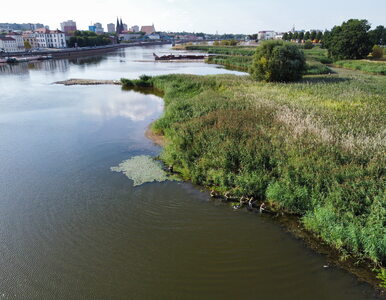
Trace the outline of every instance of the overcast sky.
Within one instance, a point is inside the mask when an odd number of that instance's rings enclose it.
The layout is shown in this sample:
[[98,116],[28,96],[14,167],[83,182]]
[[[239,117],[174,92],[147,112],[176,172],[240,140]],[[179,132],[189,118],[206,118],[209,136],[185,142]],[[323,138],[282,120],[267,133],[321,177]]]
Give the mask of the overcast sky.
[[115,23],[117,16],[122,17],[124,23],[130,25],[148,25],[155,24],[156,30],[163,31],[187,31],[213,33],[245,33],[250,34],[262,30],[289,31],[294,24],[297,29],[329,29],[333,26],[351,18],[367,19],[374,27],[379,24],[386,26],[386,0],[373,0],[368,2],[356,0],[326,0],[322,1],[296,0],[173,0],[68,0],[61,1],[43,0],[36,1],[25,0],[16,1],[2,1],[0,8],[0,23],[43,23],[53,29],[60,28],[60,22],[71,19],[77,22],[78,29],[86,29],[91,23],[100,22],[106,30],[106,23]]

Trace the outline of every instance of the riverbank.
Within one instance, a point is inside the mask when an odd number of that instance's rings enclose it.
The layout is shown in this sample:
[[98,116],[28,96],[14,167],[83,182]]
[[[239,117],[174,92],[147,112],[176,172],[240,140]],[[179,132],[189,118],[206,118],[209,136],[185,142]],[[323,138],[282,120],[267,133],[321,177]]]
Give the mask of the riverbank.
[[[335,249],[342,260],[361,261],[369,269],[384,264],[386,255],[385,223],[385,146],[383,137],[386,109],[383,100],[386,94],[384,77],[350,72],[327,76],[307,76],[301,83],[287,84],[269,84],[255,82],[246,77],[224,75],[208,76],[172,75],[151,78],[151,84],[165,92],[165,114],[151,127],[157,135],[164,135],[168,141],[161,156],[167,165],[171,165],[185,179],[207,187],[223,194],[228,191],[236,197],[252,196],[260,202],[266,202],[272,209],[295,215],[305,229]],[[377,280],[374,275],[371,279],[362,278],[374,285]]]

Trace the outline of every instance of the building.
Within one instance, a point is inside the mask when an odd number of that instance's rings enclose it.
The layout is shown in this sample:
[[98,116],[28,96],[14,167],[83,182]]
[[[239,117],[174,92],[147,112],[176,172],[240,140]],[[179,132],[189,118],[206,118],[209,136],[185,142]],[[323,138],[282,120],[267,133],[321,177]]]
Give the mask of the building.
[[97,23],[94,24],[95,28],[95,33],[99,34],[103,34],[104,32],[104,28],[103,30],[102,24],[97,22]]
[[111,23],[110,23],[108,24],[107,25],[107,29],[108,33],[115,33],[116,29],[115,28],[115,24]]
[[16,40],[10,37],[0,37],[0,52],[11,53],[18,52],[20,51],[18,47],[17,46]]
[[0,23],[0,30],[12,31],[19,30],[17,31],[35,30],[39,28],[43,28],[46,27],[42,24],[38,23],[32,24],[34,23],[25,23],[21,24],[13,23]]
[[41,28],[36,30],[32,33],[30,34],[29,35],[27,39],[35,39],[33,44],[37,45],[37,48],[66,48],[67,46],[65,37],[65,33],[59,30],[49,30],[45,28]]
[[274,31],[268,30],[266,31],[259,31],[258,34],[258,40],[265,40],[274,39],[276,35],[276,32]]
[[23,39],[24,42],[28,42],[28,43],[31,47],[33,49],[39,48],[39,44],[35,33],[32,31],[24,31],[22,35]]
[[96,27],[93,25],[89,26],[88,25],[88,30],[94,32],[96,32]]
[[139,32],[139,26],[137,25],[135,25],[131,27],[129,31],[134,32]]
[[155,32],[156,32],[154,25],[154,24],[150,26],[142,26],[141,28],[141,32],[145,32],[146,35],[149,35]]
[[119,40],[124,41],[126,41],[138,39],[142,37],[142,34],[126,32],[119,34]]
[[123,24],[123,31],[128,31],[128,25],[127,24]]
[[73,35],[73,34],[77,29],[76,22],[75,22],[71,20],[67,20],[69,21],[65,21],[60,24],[61,26],[61,31],[65,33],[67,35]]
[[21,52],[25,51],[24,42],[24,40],[22,34],[18,33],[11,32],[5,36],[8,37],[12,38],[16,41],[16,45],[19,51]]

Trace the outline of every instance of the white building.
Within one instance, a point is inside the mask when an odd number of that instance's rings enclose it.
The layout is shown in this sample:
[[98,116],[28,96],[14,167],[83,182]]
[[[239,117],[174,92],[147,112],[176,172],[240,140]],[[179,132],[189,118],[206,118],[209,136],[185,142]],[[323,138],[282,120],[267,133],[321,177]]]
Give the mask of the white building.
[[127,41],[137,39],[142,37],[142,34],[130,33],[121,33],[123,34],[119,34],[119,39],[125,41]]
[[4,52],[8,53],[13,52],[18,52],[20,51],[18,47],[17,46],[16,40],[10,37],[0,37],[0,52]]
[[139,28],[140,29],[138,25],[135,25],[131,27],[130,30],[132,32],[139,32]]
[[258,34],[258,40],[265,40],[274,39],[276,35],[276,32],[274,31],[269,30],[267,31],[259,31]]
[[24,42],[23,36],[21,34],[12,32],[12,33],[7,34],[6,37],[8,37],[12,38],[16,41],[17,47],[19,51],[20,52],[21,52],[25,51]]
[[38,48],[66,48],[67,46],[65,37],[65,33],[59,30],[49,30],[44,28],[40,29],[35,30],[32,35],[33,36],[35,37]]

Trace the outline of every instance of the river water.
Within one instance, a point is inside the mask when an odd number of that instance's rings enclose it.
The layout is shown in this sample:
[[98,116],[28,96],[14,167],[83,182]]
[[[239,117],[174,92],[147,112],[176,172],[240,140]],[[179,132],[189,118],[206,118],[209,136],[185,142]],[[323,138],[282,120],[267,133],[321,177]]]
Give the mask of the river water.
[[145,128],[163,112],[163,100],[156,96],[121,90],[120,86],[63,86],[50,83],[71,78],[102,79],[136,78],[142,74],[194,73],[199,74],[236,73],[201,63],[152,63],[152,53],[170,53],[169,46],[155,46],[140,48],[129,48],[99,56],[69,60],[56,60],[0,67],[0,299],[351,299],[375,299],[373,290],[343,270],[334,267],[324,268],[327,262],[324,256],[315,253],[283,230],[271,218],[243,211],[234,211],[229,206],[211,201],[208,193],[188,183],[174,182],[148,183],[137,187],[123,174],[110,172],[110,167],[136,155],[156,155],[162,150],[144,137]]

